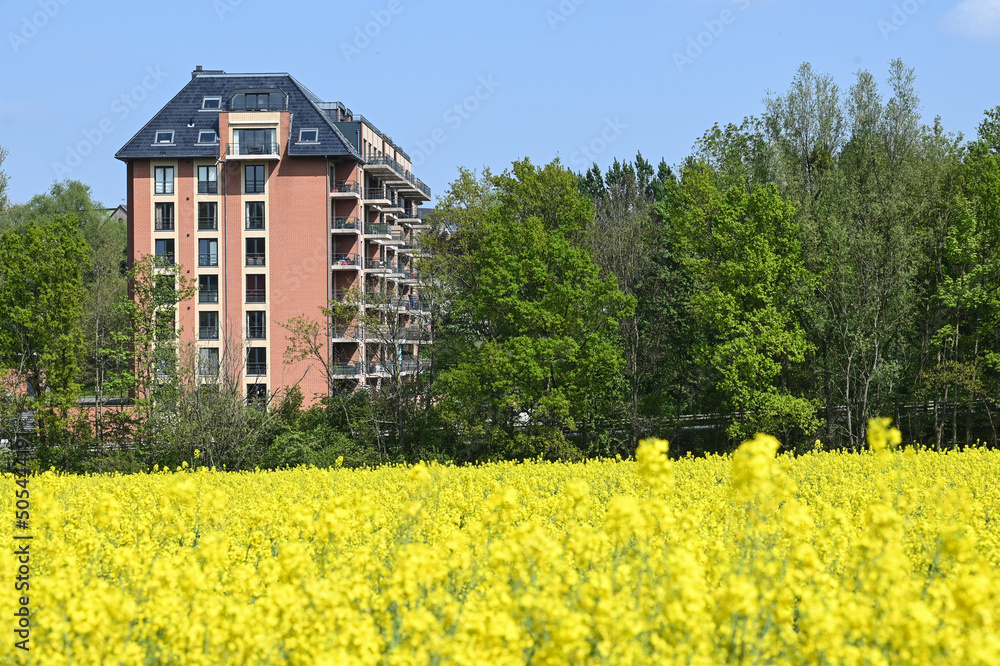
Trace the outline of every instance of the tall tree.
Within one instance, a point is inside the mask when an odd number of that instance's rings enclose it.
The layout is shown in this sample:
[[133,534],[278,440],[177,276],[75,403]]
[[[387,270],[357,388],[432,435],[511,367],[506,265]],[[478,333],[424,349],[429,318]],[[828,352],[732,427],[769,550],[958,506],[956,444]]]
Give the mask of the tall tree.
[[445,242],[434,250],[429,266],[433,279],[450,286],[445,294],[446,334],[457,338],[454,361],[438,374],[438,410],[457,426],[455,435],[467,444],[464,458],[571,454],[563,434],[578,431],[589,454],[602,450],[594,432],[600,421],[620,414],[622,356],[617,338],[619,321],[633,312],[634,299],[622,293],[611,277],[604,278],[581,242],[594,213],[590,201],[578,191],[578,178],[555,161],[542,169],[522,160],[502,175],[478,178],[464,170],[438,207],[439,224],[453,229],[436,235]]

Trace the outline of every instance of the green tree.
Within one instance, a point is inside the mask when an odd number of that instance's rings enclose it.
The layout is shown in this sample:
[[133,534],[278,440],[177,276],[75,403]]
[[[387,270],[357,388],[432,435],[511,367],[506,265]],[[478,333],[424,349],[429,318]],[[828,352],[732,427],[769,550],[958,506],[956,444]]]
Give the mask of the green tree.
[[86,245],[80,235],[75,218],[71,215],[42,223],[30,222],[20,228],[7,230],[0,238],[0,367],[15,374],[19,390],[34,394],[20,404],[37,411],[43,446],[52,449],[67,444],[70,411],[80,393],[78,379],[82,346],[81,309],[84,298],[83,270],[88,264]]
[[622,401],[622,354],[617,336],[619,321],[634,311],[634,299],[622,293],[612,277],[605,278],[581,243],[594,214],[590,201],[578,192],[578,179],[556,161],[541,169],[523,160],[498,177],[487,173],[480,178],[463,169],[438,208],[439,228],[429,267],[431,278],[443,286],[444,334],[455,354],[437,378],[438,405],[442,421],[455,424],[456,437],[468,447],[459,457],[475,458],[574,455],[563,435],[570,431],[582,433],[581,447],[587,453],[601,453],[600,422],[620,416]]
[[760,432],[782,433],[786,443],[813,433],[818,426],[813,402],[789,387],[788,376],[793,365],[803,362],[811,347],[797,315],[803,298],[815,284],[815,278],[803,265],[793,204],[780,196],[776,187],[748,182],[745,186],[720,186],[719,177],[708,165],[692,163],[682,171],[680,201],[668,214],[676,248],[683,263],[694,274],[696,287],[689,299],[693,314],[707,334],[697,349],[699,358],[717,373],[717,388],[724,397],[724,407],[735,415],[728,432],[734,440]]

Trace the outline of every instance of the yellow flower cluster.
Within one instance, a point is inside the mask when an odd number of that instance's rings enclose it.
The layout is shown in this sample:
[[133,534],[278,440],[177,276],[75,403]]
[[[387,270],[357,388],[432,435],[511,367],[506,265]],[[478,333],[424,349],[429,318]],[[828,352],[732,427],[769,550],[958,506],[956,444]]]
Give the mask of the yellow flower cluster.
[[[666,441],[642,443],[635,461],[394,467],[361,470],[304,468],[272,472],[226,473],[203,468],[125,476],[71,476],[49,472],[31,478],[31,663],[36,664],[650,664],[1000,664],[1000,483],[1000,453],[976,448],[944,453],[883,447],[883,455],[815,451],[798,457],[776,455],[777,441],[760,435],[732,455],[668,461]],[[0,563],[0,616],[11,619],[15,607],[13,559]],[[13,517],[15,486],[10,476],[0,479],[0,515]],[[0,663],[21,663],[13,642],[0,619]],[[0,539],[12,544],[11,519],[0,521]]]

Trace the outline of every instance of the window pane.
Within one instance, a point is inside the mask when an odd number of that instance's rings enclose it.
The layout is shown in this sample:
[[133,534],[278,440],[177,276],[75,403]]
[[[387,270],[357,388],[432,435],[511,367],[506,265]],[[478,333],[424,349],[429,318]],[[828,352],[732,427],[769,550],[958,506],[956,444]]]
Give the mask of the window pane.
[[265,239],[261,238],[248,238],[246,241],[246,266],[265,266]]
[[157,203],[154,210],[155,224],[155,230],[160,231],[169,231],[174,229],[173,203]]
[[218,243],[217,239],[199,239],[199,266],[218,266]]
[[253,303],[262,303],[266,302],[266,287],[264,275],[246,275],[246,301]]
[[219,302],[218,280],[218,276],[214,275],[203,275],[199,277],[199,303],[215,303]]
[[265,227],[265,213],[264,202],[246,202],[246,229],[251,230],[263,230]]
[[266,312],[262,311],[247,311],[247,339],[266,339]]
[[217,204],[214,202],[200,202],[198,205],[198,228],[201,230],[213,230],[217,229]]

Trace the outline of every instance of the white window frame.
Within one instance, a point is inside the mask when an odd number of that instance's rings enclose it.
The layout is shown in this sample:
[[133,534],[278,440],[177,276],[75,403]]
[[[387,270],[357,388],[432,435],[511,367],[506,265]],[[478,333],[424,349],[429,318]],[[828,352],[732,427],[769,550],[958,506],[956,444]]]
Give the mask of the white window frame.
[[[154,135],[154,145],[174,145],[174,130],[157,130]],[[161,135],[169,135],[169,140],[165,141],[160,140]]]
[[[300,130],[298,143],[319,143],[318,136],[318,128],[304,128]],[[303,138],[303,133],[310,132],[314,133],[315,137],[314,139],[307,139]]]
[[[198,136],[198,144],[211,144],[213,145],[219,143],[218,133],[213,130],[200,130]],[[208,141],[203,140],[204,134],[212,133],[212,140]]]
[[[203,102],[201,110],[206,111],[217,112],[222,110],[222,100],[221,96],[207,96],[203,98]],[[205,105],[210,101],[218,101],[218,106],[210,107]]]

